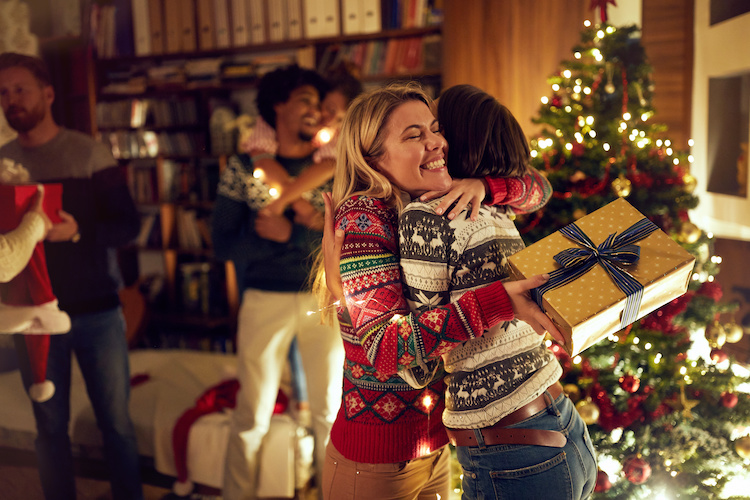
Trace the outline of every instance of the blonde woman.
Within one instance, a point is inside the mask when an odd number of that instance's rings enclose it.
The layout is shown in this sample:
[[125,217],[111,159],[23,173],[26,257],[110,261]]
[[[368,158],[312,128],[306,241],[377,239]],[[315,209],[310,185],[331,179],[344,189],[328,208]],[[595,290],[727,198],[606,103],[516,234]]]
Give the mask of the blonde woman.
[[[444,404],[444,383],[439,379],[419,390],[410,386],[397,374],[425,360],[433,360],[465,341],[479,337],[499,322],[520,318],[547,330],[555,327],[526,295],[526,291],[545,282],[547,275],[505,284],[499,282],[468,292],[454,302],[412,315],[403,294],[398,251],[398,215],[405,203],[430,191],[446,191],[453,183],[445,168],[446,144],[430,108],[432,102],[417,85],[391,85],[360,97],[351,104],[342,126],[332,198],[336,227],[344,232],[340,264],[343,301],[337,309],[345,351],[342,404],[332,429],[323,472],[322,492],[325,499],[424,499],[447,498],[450,492],[448,438],[441,421]],[[331,300],[328,290],[320,292]]]

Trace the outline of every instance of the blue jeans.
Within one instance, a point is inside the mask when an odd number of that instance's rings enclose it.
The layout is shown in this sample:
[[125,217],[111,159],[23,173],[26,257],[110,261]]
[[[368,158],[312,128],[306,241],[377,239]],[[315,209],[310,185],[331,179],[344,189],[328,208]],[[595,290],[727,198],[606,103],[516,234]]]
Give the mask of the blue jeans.
[[[76,500],[76,491],[70,437],[68,432],[70,416],[70,391],[72,352],[76,355],[102,437],[114,500],[142,500],[143,496],[135,431],[129,413],[130,374],[124,319],[120,307],[100,312],[71,316],[72,328],[68,334],[52,335],[48,359],[47,376],[55,385],[55,393],[51,399],[42,403],[33,403],[37,428],[36,451],[42,486],[46,500]],[[27,357],[22,355],[21,370],[24,384],[28,390],[33,381]],[[16,344],[24,349],[23,338]]]
[[597,466],[593,446],[586,426],[571,401],[563,393],[543,411],[526,420],[508,427],[515,428],[552,430],[564,432],[568,442],[563,448],[523,445],[501,445],[469,447],[457,447],[457,456],[464,472],[462,484],[464,500],[477,499],[550,500],[586,499],[593,493],[597,474]]

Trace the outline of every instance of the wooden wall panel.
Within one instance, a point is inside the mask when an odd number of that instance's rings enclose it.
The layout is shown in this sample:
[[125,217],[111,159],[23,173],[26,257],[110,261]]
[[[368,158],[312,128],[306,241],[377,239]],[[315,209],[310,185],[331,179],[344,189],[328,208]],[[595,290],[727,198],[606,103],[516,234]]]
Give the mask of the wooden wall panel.
[[668,130],[664,135],[672,140],[678,149],[687,150],[691,132],[691,114],[693,70],[694,8],[693,0],[642,0],[642,41],[649,61],[653,69],[655,121],[667,125]]
[[528,136],[539,129],[531,123],[531,118],[537,115],[541,97],[551,93],[546,79],[558,70],[562,61],[572,59],[572,47],[579,41],[584,19],[595,19],[594,12],[589,10],[590,0],[533,0],[444,0],[443,48],[443,88],[460,83],[471,83],[495,96],[514,113]]

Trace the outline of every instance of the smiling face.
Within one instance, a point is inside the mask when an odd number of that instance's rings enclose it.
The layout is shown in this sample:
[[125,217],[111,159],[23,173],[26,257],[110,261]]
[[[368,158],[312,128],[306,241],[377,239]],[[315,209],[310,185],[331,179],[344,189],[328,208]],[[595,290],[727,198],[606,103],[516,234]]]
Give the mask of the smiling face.
[[10,126],[19,133],[25,133],[31,131],[44,119],[53,100],[54,94],[51,87],[42,85],[28,69],[20,67],[11,67],[0,71],[0,105]]
[[384,152],[375,162],[374,167],[394,184],[414,198],[428,191],[444,191],[451,187],[452,180],[446,168],[445,159],[447,143],[440,133],[438,123],[426,104],[417,100],[411,100],[400,105],[394,109],[385,126]]
[[275,106],[277,132],[287,132],[298,137],[303,140],[310,141],[320,129],[321,123],[320,103],[318,91],[312,85],[304,85],[292,91],[287,101],[280,103]]

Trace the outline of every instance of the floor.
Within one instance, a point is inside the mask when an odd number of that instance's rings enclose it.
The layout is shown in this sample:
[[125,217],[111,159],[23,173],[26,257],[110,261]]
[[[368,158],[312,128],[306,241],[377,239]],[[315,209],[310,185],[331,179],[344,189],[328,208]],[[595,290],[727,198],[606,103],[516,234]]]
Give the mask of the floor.
[[[0,497],[4,500],[44,500],[36,469],[29,466],[0,465]],[[109,483],[105,481],[87,478],[76,478],[77,490],[77,500],[111,500],[112,498],[109,488]],[[144,485],[144,494],[145,500],[175,500],[179,498],[169,494],[171,490],[167,488],[149,485]],[[314,488],[300,492],[296,500],[317,500],[317,491]],[[190,500],[220,500],[221,497],[213,495],[200,495],[196,494],[191,496]]]

